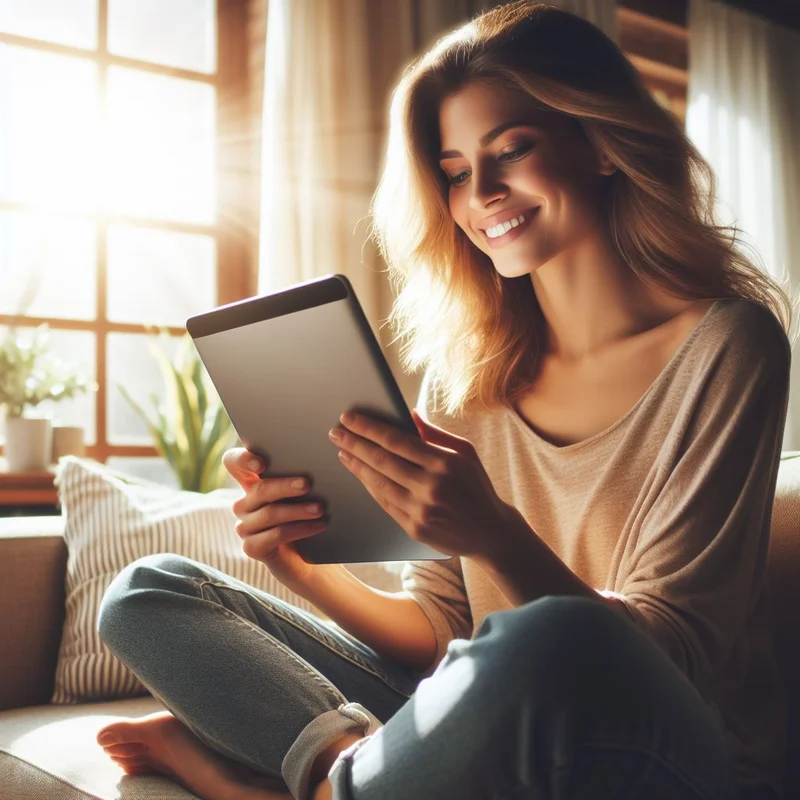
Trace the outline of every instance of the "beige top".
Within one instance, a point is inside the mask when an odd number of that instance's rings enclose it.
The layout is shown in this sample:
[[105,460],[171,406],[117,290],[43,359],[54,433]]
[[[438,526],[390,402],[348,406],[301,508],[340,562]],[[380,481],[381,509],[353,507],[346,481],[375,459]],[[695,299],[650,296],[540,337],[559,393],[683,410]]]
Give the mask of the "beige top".
[[[785,698],[772,641],[773,621],[765,574],[773,501],[788,401],[791,349],[785,333],[771,312],[749,300],[730,298],[716,300],[638,402],[609,428],[581,442],[559,448],[537,435],[510,405],[460,419],[443,413],[425,379],[417,408],[432,422],[472,442],[499,496],[519,510],[537,534],[590,586],[621,595],[636,622],[688,677],[725,724],[741,783],[769,782],[781,791],[785,727]],[[513,607],[485,572],[468,558],[409,563],[403,567],[403,584],[430,618],[438,641],[437,665],[452,638],[470,638],[489,612]]]

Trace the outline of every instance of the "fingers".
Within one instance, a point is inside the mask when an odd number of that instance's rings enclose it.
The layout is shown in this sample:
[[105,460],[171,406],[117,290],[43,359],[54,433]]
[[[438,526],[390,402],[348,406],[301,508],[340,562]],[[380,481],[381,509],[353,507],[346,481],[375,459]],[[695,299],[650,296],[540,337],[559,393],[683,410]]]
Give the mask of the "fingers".
[[263,531],[296,522],[302,523],[311,520],[319,520],[325,512],[324,507],[318,502],[312,502],[307,504],[272,503],[261,506],[250,512],[240,516],[235,526],[235,530],[240,537],[244,538]]
[[[426,470],[402,457],[395,454],[398,450],[390,450],[387,446],[376,443],[377,439],[373,435],[371,440],[344,429],[335,428],[329,434],[331,441],[344,452],[353,456],[362,464],[367,465],[374,471],[379,472],[392,482],[409,490],[417,488],[421,485],[427,474]],[[394,429],[396,433],[402,436],[401,432]],[[351,464],[344,460],[346,467]]]
[[387,476],[386,470],[381,472],[346,451],[340,452],[340,458],[344,466],[358,478],[373,498],[386,508],[388,504],[403,508],[407,506],[412,495],[411,491]]
[[259,560],[264,558],[281,545],[309,537],[324,531],[327,526],[326,520],[314,520],[316,521],[303,523],[297,522],[258,532],[245,537],[242,546],[242,550],[248,557]]
[[241,518],[257,510],[262,506],[283,500],[302,496],[309,491],[309,485],[307,480],[299,476],[282,478],[263,478],[244,487],[246,493],[232,504],[232,510],[237,517]]
[[223,465],[232,477],[239,483],[242,488],[246,489],[258,480],[265,467],[264,461],[243,446],[226,450],[222,457]]
[[345,428],[342,432],[346,439],[349,430],[354,435],[373,442],[382,448],[400,457],[411,464],[434,472],[439,463],[439,454],[420,438],[397,427],[364,415],[350,412],[342,415],[341,421]]

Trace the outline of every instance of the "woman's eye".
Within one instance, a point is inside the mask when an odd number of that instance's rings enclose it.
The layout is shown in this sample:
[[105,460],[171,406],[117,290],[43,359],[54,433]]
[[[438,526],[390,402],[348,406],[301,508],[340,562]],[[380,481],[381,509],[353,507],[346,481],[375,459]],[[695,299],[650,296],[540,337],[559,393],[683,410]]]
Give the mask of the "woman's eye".
[[468,172],[465,171],[448,177],[448,181],[451,186],[457,186],[461,185],[465,181],[468,176]]
[[504,161],[512,161],[520,158],[530,151],[532,145],[528,144],[523,144],[510,151],[507,151],[499,155],[499,160]]
[[[512,150],[501,153],[498,157],[498,161],[505,162],[514,161],[522,158],[532,149],[533,145],[529,143],[521,144]],[[464,184],[470,173],[466,170],[456,174],[447,176],[448,182],[451,186],[460,186]]]

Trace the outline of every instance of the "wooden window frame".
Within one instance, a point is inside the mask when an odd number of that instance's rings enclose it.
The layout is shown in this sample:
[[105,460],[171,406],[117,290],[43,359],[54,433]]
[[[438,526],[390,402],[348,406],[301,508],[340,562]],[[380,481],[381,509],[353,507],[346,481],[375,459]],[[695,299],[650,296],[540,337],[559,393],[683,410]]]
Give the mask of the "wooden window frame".
[[617,18],[620,47],[639,73],[648,89],[662,91],[669,99],[669,108],[685,126],[688,89],[688,54],[689,32],[686,26],[654,15],[648,9],[654,4],[635,0],[627,0],[626,4],[617,6]]
[[[53,329],[92,332],[96,341],[96,375],[99,388],[95,395],[96,442],[87,448],[87,455],[102,462],[113,456],[136,457],[159,455],[154,446],[109,444],[108,439],[107,396],[107,340],[110,333],[146,333],[151,326],[109,321],[107,317],[107,232],[110,225],[123,223],[151,229],[209,235],[216,241],[216,283],[218,304],[223,304],[254,295],[257,282],[255,259],[256,233],[242,223],[242,214],[253,195],[255,177],[249,163],[251,152],[248,148],[250,135],[248,61],[248,0],[217,0],[217,70],[211,74],[167,66],[111,54],[108,50],[108,0],[98,0],[98,46],[91,50],[0,32],[0,43],[89,60],[98,65],[99,103],[105,105],[108,70],[113,66],[126,67],[150,74],[187,79],[215,87],[216,93],[216,221],[209,225],[181,223],[111,213],[105,210],[75,214],[78,218],[92,220],[96,231],[97,304],[95,320],[80,320],[0,314],[0,325],[19,324],[32,327],[46,322]],[[0,210],[36,214],[36,204],[0,200]],[[165,328],[171,335],[180,336],[186,328],[169,326]]]

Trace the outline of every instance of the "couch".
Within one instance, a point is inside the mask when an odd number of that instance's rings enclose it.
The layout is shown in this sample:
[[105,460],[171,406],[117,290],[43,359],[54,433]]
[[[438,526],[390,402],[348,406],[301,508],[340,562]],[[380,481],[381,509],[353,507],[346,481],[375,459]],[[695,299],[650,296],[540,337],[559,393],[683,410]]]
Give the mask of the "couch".
[[[112,719],[141,716],[162,708],[151,696],[105,702],[55,706],[50,703],[64,611],[64,574],[67,556],[61,516],[0,518],[0,746],[0,800],[171,800],[191,800],[194,796],[163,776],[124,776],[94,742],[97,730]],[[772,520],[772,539],[769,568],[778,625],[779,656],[789,692],[790,731],[787,764],[787,800],[800,799],[800,452],[782,452]]]

